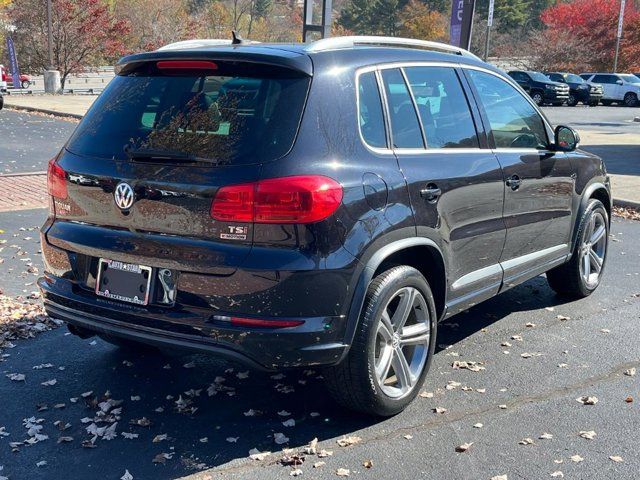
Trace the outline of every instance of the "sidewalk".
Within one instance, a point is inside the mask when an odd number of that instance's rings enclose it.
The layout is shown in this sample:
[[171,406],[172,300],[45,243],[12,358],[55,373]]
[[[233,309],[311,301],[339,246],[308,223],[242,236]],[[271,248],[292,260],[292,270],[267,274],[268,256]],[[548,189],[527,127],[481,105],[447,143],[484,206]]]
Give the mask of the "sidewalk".
[[44,94],[22,95],[4,95],[5,108],[14,108],[27,110],[72,117],[81,118],[86,112],[98,96],[96,95],[52,95]]
[[[97,97],[93,95],[37,95],[5,95],[5,107],[10,108],[20,108],[63,116],[69,116],[80,118],[85,114]],[[640,163],[640,136],[633,133],[626,133],[596,132],[584,129],[581,133],[581,148],[587,151],[591,151],[590,146],[594,147],[594,153],[603,157],[606,162],[629,156],[636,157]],[[627,207],[640,208],[640,175],[628,175],[610,174],[615,203],[620,206]],[[631,154],[628,149],[632,149]]]

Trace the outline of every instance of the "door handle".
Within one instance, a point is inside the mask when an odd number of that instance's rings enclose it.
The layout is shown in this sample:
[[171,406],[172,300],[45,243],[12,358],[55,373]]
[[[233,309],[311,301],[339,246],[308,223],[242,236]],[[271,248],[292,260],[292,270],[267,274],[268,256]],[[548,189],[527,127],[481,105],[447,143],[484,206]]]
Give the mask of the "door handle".
[[521,181],[520,177],[516,175],[512,175],[511,177],[506,180],[506,185],[515,191],[516,190],[520,187],[521,183]]
[[425,188],[420,190],[420,196],[430,202],[435,201],[442,193],[441,189],[434,184],[429,183]]

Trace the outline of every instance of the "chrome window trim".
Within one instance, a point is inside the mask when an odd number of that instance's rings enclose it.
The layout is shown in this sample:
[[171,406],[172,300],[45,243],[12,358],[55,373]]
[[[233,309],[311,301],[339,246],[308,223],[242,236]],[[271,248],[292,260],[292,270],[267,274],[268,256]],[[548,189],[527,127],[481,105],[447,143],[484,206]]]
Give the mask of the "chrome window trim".
[[512,78],[505,74],[504,75],[478,65],[463,64],[453,61],[449,62],[439,61],[407,61],[402,62],[392,62],[357,68],[355,73],[356,81],[356,104],[358,115],[360,106],[359,83],[359,77],[364,73],[375,71],[379,83],[378,87],[383,105],[384,120],[387,131],[387,148],[371,147],[364,139],[361,131],[359,117],[357,121],[359,136],[366,149],[378,154],[398,153],[402,154],[435,153],[456,153],[482,151],[506,152],[527,151],[538,152],[546,151],[536,149],[482,148],[448,149],[444,148],[432,149],[427,148],[421,149],[404,149],[400,148],[394,149],[389,147],[392,140],[391,128],[388,124],[388,113],[385,108],[386,100],[379,76],[380,71],[388,69],[399,68],[404,76],[404,68],[426,66],[455,68],[475,70],[490,74],[500,79],[513,87],[534,109],[539,115],[547,131],[549,147],[553,144],[549,139],[554,137],[554,131],[547,119],[533,101]]

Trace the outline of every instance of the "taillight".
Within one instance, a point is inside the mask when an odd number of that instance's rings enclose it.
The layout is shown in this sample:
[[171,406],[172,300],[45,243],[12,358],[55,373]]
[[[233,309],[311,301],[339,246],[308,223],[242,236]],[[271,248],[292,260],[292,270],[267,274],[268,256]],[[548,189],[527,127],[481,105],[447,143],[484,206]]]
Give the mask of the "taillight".
[[287,224],[297,224],[318,222],[325,219],[335,212],[342,201],[343,191],[341,185],[331,178],[320,176],[311,175],[307,176],[293,176],[262,180],[258,182],[221,187],[212,203],[210,213],[212,218],[220,221]]
[[48,166],[47,181],[49,195],[59,199],[67,199],[67,194],[66,171],[56,163],[57,158],[52,158],[49,162]]

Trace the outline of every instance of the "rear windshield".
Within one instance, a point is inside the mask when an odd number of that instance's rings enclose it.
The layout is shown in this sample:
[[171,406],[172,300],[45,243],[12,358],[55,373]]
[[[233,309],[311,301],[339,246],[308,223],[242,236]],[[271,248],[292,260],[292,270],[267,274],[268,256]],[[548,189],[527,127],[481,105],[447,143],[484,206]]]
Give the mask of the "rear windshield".
[[114,78],[80,124],[68,143],[67,149],[75,154],[123,160],[133,158],[131,152],[179,155],[202,159],[221,165],[258,163],[279,158],[288,152],[294,141],[304,106],[310,79],[287,70],[271,69],[270,73],[261,68],[260,76],[253,76],[251,69],[246,68],[236,73],[227,68],[219,72],[208,72],[200,76],[155,74],[151,69]]

